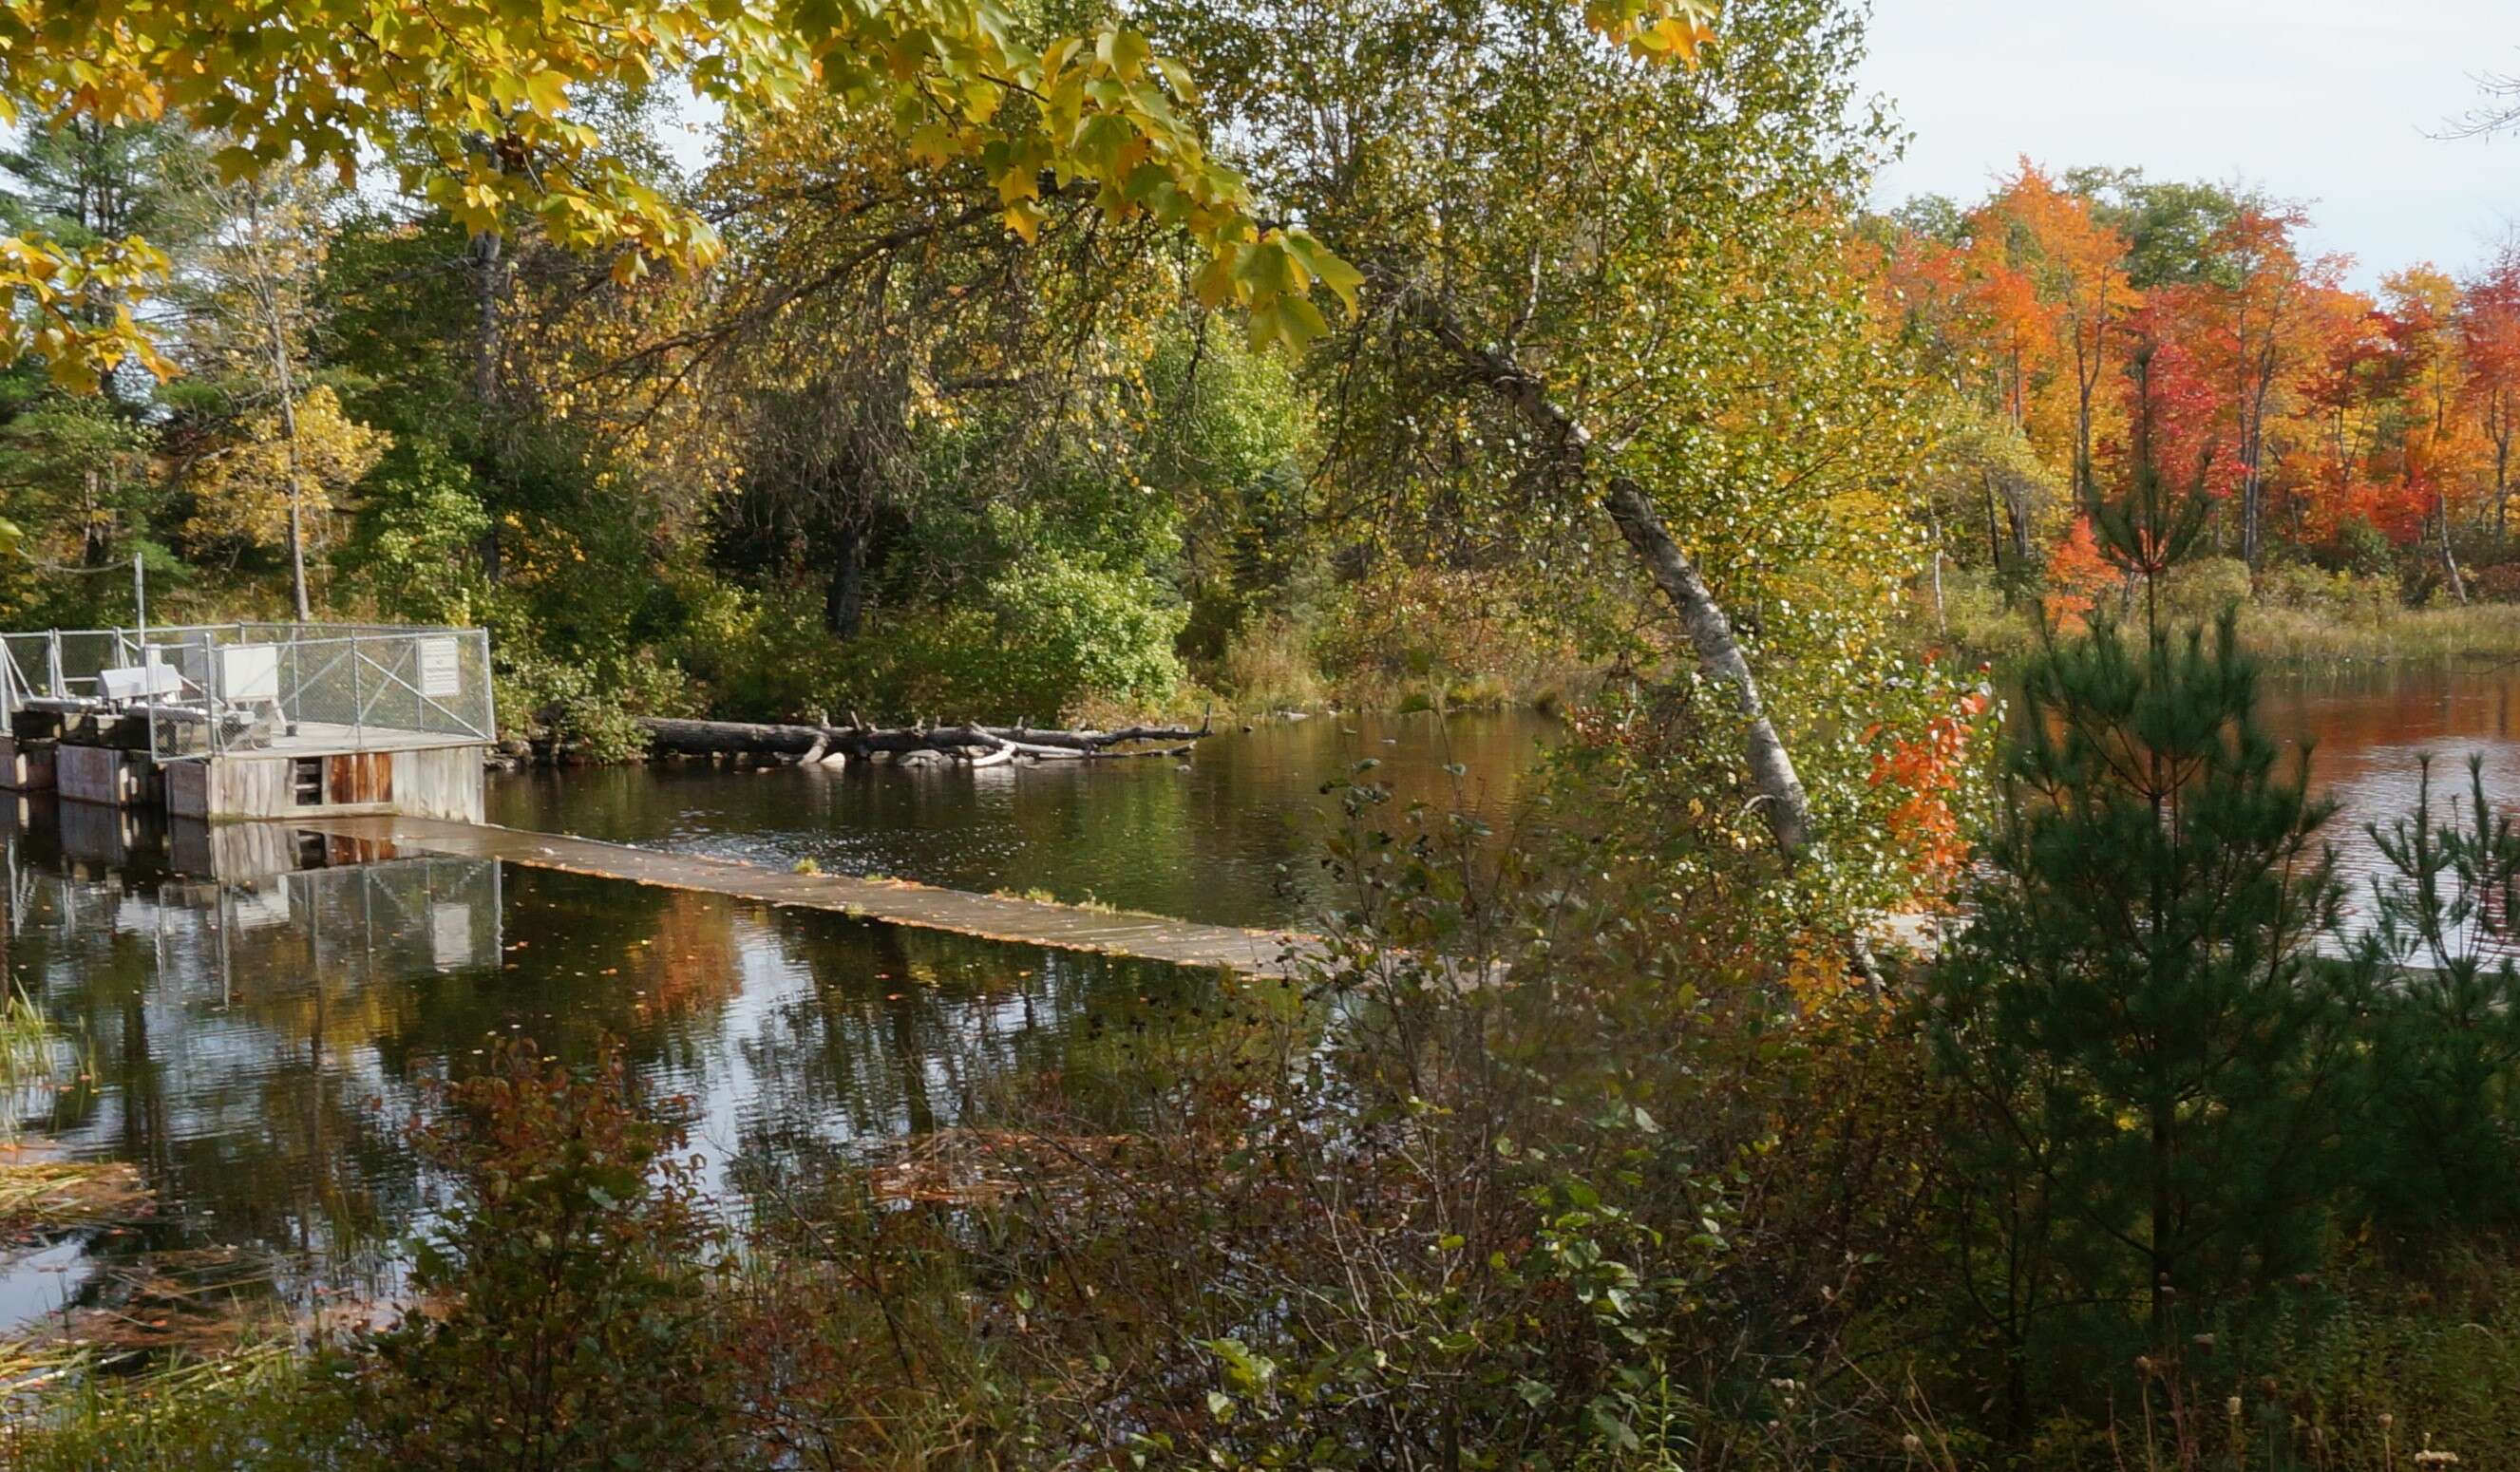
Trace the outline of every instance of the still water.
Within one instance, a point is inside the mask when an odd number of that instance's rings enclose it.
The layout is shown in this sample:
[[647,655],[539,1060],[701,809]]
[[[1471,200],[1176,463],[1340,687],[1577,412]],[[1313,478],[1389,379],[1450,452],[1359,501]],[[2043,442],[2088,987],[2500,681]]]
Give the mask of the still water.
[[1205,922],[1268,926],[1296,922],[1321,883],[1312,846],[1324,823],[1323,783],[1372,760],[1372,779],[1391,785],[1397,799],[1497,817],[1509,812],[1540,749],[1561,729],[1553,719],[1524,712],[1451,718],[1323,716],[1208,737],[1187,763],[1164,758],[1051,763],[1036,767],[898,769],[878,765],[745,772],[693,763],[523,774],[493,780],[487,814],[492,823],[788,868],[808,857],[828,872],[885,874],[962,889],[1032,891]]
[[2360,896],[2386,868],[2364,828],[2412,815],[2418,797],[2422,757],[2432,756],[2435,822],[2449,821],[2449,801],[2455,795],[2466,814],[2467,759],[2481,757],[2487,800],[2500,809],[2520,808],[2520,668],[2509,664],[2489,668],[2389,672],[2369,671],[2288,677],[2270,685],[2264,708],[2268,731],[2286,739],[2311,743],[2313,782],[2338,807],[2328,830],[2343,876]]
[[[785,867],[809,857],[827,871],[887,874],[968,889],[1031,888],[1195,920],[1251,925],[1299,924],[1323,882],[1310,847],[1323,823],[1322,784],[1369,759],[1399,798],[1504,820],[1532,782],[1533,762],[1561,730],[1555,720],[1528,713],[1386,718],[1328,716],[1210,736],[1188,764],[1157,760],[961,770],[868,767],[742,772],[693,764],[528,774],[494,780],[488,801],[492,823]],[[2329,831],[2348,880],[2361,889],[2378,860],[2362,826],[2404,814],[2414,802],[2418,755],[2436,754],[2436,774],[2463,793],[2465,757],[2484,756],[2488,790],[2498,802],[2520,803],[2520,667],[2394,669],[2270,678],[2264,709],[2268,730],[2282,740],[2312,743],[2314,781],[2341,806]]]
[[132,1264],[208,1263],[302,1308],[331,1293],[373,1298],[394,1281],[399,1244],[444,1193],[407,1148],[405,1131],[433,1080],[464,1071],[495,1034],[524,1034],[558,1056],[583,1057],[601,1035],[616,1037],[656,1096],[680,1095],[706,1188],[738,1207],[745,1182],[952,1122],[1013,1079],[1057,1078],[1061,1098],[1090,1114],[1124,1118],[1150,1041],[1172,1034],[1216,984],[1161,965],[988,942],[472,859],[376,858],[318,843],[279,856],[219,851],[199,832],[156,833],[115,815],[68,810],[0,825],[7,973],[72,1040],[83,1079],[22,1100],[20,1126],[46,1155],[137,1166],[156,1206],[138,1225],[0,1264],[0,1321],[22,1323],[67,1303],[110,1302],[128,1287]]
[[[390,1291],[400,1244],[444,1196],[404,1139],[431,1081],[464,1070],[492,1034],[523,1034],[567,1056],[611,1034],[657,1093],[683,1096],[708,1185],[739,1206],[746,1182],[951,1123],[1010,1084],[1045,1081],[1077,1108],[1123,1123],[1153,1052],[1213,1008],[1216,982],[1158,965],[992,943],[481,861],[378,857],[321,841],[257,848],[237,829],[155,830],[132,815],[26,804],[0,814],[0,964],[75,1040],[80,1079],[19,1098],[21,1125],[44,1152],[134,1166],[157,1205],[134,1226],[0,1251],[0,1326],[33,1321],[68,1303],[112,1304],[140,1264],[207,1263],[295,1304]],[[1276,722],[1209,739],[1189,764],[1152,760],[965,771],[628,769],[508,778],[493,786],[493,821],[788,867],[798,860],[975,889],[1032,889],[1221,923],[1297,920],[1320,878],[1308,856],[1324,808],[1321,785],[1370,759],[1405,798],[1508,816],[1556,726],[1535,715]],[[2360,827],[2411,802],[2417,754],[2483,755],[2496,799],[2520,803],[2520,671],[2505,669],[2278,681],[2266,706],[2272,731],[2316,743],[2318,780],[2344,807],[2333,832],[2351,870],[2370,868]]]

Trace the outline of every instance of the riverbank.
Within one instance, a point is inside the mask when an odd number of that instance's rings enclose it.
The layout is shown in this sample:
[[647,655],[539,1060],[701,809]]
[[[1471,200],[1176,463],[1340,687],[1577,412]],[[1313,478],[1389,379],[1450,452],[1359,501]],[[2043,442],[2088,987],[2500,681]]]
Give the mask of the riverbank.
[[[2409,608],[2396,605],[2304,606],[2255,600],[2243,605],[2238,634],[2243,647],[2265,661],[2296,669],[2314,669],[2322,665],[2411,665],[2520,660],[2520,604],[2482,602]],[[2002,665],[2028,654],[2039,645],[2039,630],[2027,608],[2004,609],[2000,605],[1959,604],[1955,601],[1940,631],[1927,619],[1916,635],[1921,643],[1942,642],[1963,657]],[[2180,613],[2198,623],[2211,618],[2216,609],[2201,602]]]

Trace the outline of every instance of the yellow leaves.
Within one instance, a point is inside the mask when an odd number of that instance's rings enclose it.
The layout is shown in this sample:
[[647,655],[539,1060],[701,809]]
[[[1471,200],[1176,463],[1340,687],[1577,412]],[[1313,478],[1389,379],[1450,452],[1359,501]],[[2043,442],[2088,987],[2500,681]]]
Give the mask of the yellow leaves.
[[1636,32],[1627,42],[1636,53],[1649,58],[1675,60],[1693,67],[1696,64],[1700,50],[1715,39],[1714,29],[1700,20],[1667,17]]
[[[280,10],[240,0],[7,0],[0,10],[12,108],[114,120],[165,117],[235,139],[211,162],[230,184],[288,157],[346,175],[377,155],[411,158],[404,184],[477,233],[529,214],[571,247],[630,250],[641,262],[693,272],[716,257],[718,245],[683,201],[658,198],[598,131],[570,119],[572,89],[682,77],[739,123],[793,110],[815,82],[856,108],[900,118],[902,156],[930,167],[978,158],[1016,235],[1031,241],[1044,218],[1042,175],[1093,184],[1100,208],[1183,230],[1210,251],[1245,254],[1261,238],[1242,180],[1210,157],[1194,124],[1178,111],[1199,101],[1192,73],[1132,27],[1106,23],[1029,53],[1012,13],[995,0],[479,0],[425,7],[408,0],[294,0]],[[1625,42],[1670,54],[1694,47],[1708,0],[1569,0]],[[142,345],[55,314],[18,331],[8,349],[41,352],[69,379],[88,380]],[[1256,310],[1323,282],[1354,310],[1355,274],[1318,247],[1229,293]],[[30,289],[74,259],[52,245],[22,245],[0,262],[0,288],[47,312]],[[1321,314],[1287,306],[1258,328],[1270,340],[1300,340]],[[128,284],[92,276],[89,290],[131,300]]]
[[[236,438],[201,459],[190,479],[198,510],[186,526],[191,535],[267,549],[286,547],[290,499],[290,445],[281,414],[266,409],[245,420]],[[317,385],[295,404],[297,480],[310,546],[323,545],[327,517],[338,510],[350,489],[372,469],[392,442],[387,433],[349,419],[330,386]]]
[[166,257],[135,237],[74,250],[32,234],[0,238],[0,311],[15,331],[0,333],[0,364],[29,352],[45,363],[57,385],[75,391],[92,391],[124,361],[136,361],[162,379],[174,372],[134,319],[132,309],[167,272]]
[[915,128],[906,143],[906,151],[912,161],[941,165],[951,160],[962,151],[953,130],[941,123],[932,121]]
[[1123,81],[1133,80],[1142,74],[1152,58],[1151,46],[1143,34],[1115,26],[1105,26],[1096,38],[1096,55],[1103,67]]
[[571,79],[567,74],[557,69],[547,68],[528,77],[524,85],[526,99],[536,111],[548,115],[556,115],[565,111],[568,107],[566,88]]
[[1676,62],[1694,67],[1702,49],[1716,39],[1714,24],[1720,12],[1720,0],[1583,0],[1586,22],[1607,38],[1626,47],[1634,55],[1654,64]]
[[1279,347],[1299,351],[1330,329],[1308,293],[1316,281],[1333,290],[1352,320],[1359,310],[1357,290],[1365,279],[1355,268],[1327,249],[1307,232],[1290,227],[1272,231],[1259,241],[1235,245],[1215,253],[1193,279],[1192,289],[1198,301],[1212,309],[1238,305],[1247,309],[1246,337],[1256,347]]
[[1329,251],[1308,233],[1300,230],[1281,232],[1281,242],[1285,252],[1298,271],[1318,280],[1338,295],[1352,319],[1359,309],[1357,290],[1365,282],[1362,273]]

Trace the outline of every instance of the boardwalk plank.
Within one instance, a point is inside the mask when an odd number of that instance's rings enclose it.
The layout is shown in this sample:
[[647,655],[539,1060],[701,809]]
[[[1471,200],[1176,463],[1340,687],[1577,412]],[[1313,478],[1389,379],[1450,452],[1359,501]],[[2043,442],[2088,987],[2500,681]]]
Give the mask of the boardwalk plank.
[[1271,978],[1293,976],[1320,942],[1297,932],[1223,926],[1089,910],[1038,900],[971,893],[898,880],[786,872],[740,862],[659,852],[590,839],[425,818],[373,816],[296,820],[286,826],[378,846],[378,857],[419,852],[482,859],[824,911],[1003,941],[1124,956]]

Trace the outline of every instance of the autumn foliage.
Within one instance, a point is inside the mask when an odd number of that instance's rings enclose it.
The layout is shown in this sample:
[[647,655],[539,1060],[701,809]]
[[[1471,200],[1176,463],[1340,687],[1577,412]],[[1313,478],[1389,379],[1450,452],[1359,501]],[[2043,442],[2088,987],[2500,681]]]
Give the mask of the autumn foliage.
[[2129,431],[2135,363],[2146,363],[2154,404],[2153,454],[2164,474],[2204,491],[2212,504],[2207,550],[2263,573],[2272,560],[2352,565],[2385,544],[2415,584],[2465,599],[2468,564],[2506,561],[2515,420],[2520,420],[2520,255],[2509,252],[2465,280],[2424,263],[2385,275],[2376,293],[2346,285],[2353,262],[2307,246],[2308,214],[2273,201],[2197,187],[2146,185],[2138,174],[2080,169],[2058,177],[2026,159],[1975,207],[1911,205],[1874,248],[1882,299],[1964,410],[1972,447],[1989,420],[2016,434],[2042,468],[2047,495],[2022,495],[2019,475],[1957,475],[1939,516],[1951,557],[1964,565],[1991,558],[2000,574],[2043,574],[2051,610],[2071,620],[2088,611],[2103,573],[2077,517],[2080,505],[2131,477]]

